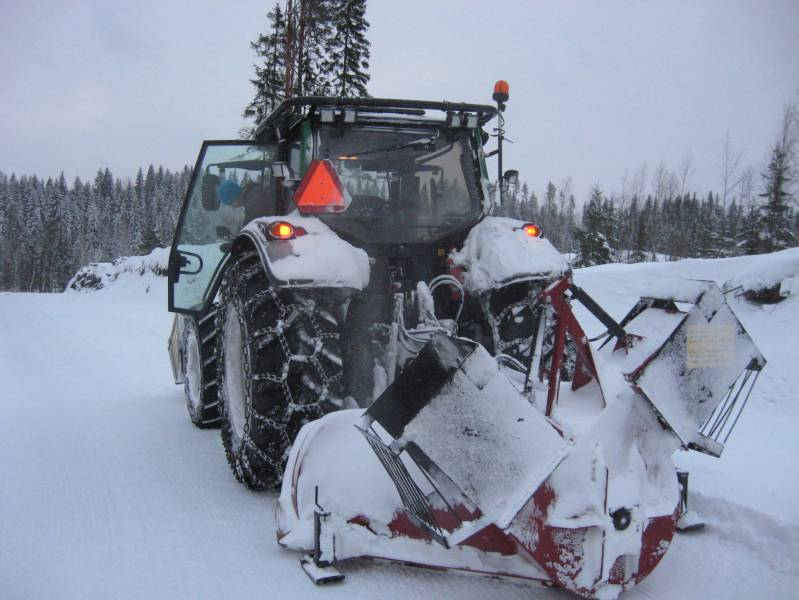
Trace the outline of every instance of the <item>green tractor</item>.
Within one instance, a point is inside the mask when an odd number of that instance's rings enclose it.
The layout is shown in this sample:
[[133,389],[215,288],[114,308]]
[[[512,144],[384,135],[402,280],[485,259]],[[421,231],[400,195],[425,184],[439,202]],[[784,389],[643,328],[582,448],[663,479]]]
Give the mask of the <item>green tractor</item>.
[[[251,489],[278,487],[287,453],[301,425],[335,409],[368,405],[395,377],[431,332],[443,328],[475,340],[520,369],[531,351],[532,290],[566,271],[564,260],[532,224],[493,217],[484,145],[490,137],[482,128],[499,113],[497,106],[367,98],[301,97],[285,101],[258,127],[252,140],[205,141],[200,152],[172,246],[169,267],[169,310],[178,313],[169,346],[176,382],[184,382],[191,421],[200,428],[221,425],[225,450],[236,477]],[[420,330],[398,338],[396,331]],[[508,185],[517,172],[510,171],[504,183]]]

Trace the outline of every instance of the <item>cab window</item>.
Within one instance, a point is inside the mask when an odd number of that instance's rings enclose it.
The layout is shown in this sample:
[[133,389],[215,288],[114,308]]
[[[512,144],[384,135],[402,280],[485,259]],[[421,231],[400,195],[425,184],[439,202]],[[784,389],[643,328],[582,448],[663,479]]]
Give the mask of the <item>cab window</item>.
[[276,144],[234,141],[230,142],[205,142],[189,190],[189,197],[176,233],[173,251],[179,255],[180,271],[170,282],[174,310],[199,311],[205,306],[217,273],[227,257],[229,243],[250,220],[260,216],[274,215],[276,211],[276,183],[272,176],[271,165],[276,153]]

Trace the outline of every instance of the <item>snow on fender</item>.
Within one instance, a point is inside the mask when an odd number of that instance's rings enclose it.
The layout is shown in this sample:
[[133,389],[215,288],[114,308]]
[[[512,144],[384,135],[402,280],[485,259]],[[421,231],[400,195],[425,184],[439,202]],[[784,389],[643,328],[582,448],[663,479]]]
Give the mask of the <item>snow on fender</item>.
[[525,222],[514,219],[499,217],[486,217],[470,231],[461,249],[452,253],[450,257],[454,267],[464,268],[464,284],[467,291],[473,293],[498,288],[514,281],[528,279],[554,279],[563,275],[569,270],[567,263],[558,250],[545,238],[528,236],[523,229]]
[[[369,258],[365,251],[350,244],[342,239],[318,218],[303,216],[296,212],[286,216],[257,218],[247,224],[242,233],[255,243],[264,265],[274,282],[285,287],[344,287],[362,290],[368,285],[370,275]],[[275,241],[269,238],[267,232],[269,225],[278,221],[289,223],[297,230],[302,229],[305,233],[292,239]]]

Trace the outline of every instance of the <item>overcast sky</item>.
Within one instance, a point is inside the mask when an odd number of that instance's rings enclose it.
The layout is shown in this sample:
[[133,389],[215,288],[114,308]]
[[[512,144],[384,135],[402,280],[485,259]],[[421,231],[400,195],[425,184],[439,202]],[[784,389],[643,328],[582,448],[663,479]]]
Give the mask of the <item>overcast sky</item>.
[[[516,143],[508,147],[504,166],[517,169],[539,194],[549,179],[558,183],[570,174],[580,201],[595,181],[609,191],[620,188],[621,178],[644,162],[652,169],[662,159],[674,169],[689,150],[696,156],[696,189],[718,188],[719,154],[727,131],[747,162],[760,168],[775,135],[783,105],[799,96],[799,1],[628,2],[372,0],[368,4],[372,50],[370,92],[373,96],[489,102],[494,80],[508,79],[512,93],[507,112],[507,136]],[[240,113],[251,98],[252,52],[248,45],[265,27],[270,1],[82,1],[0,0],[0,54],[3,58],[0,93],[0,172],[92,177],[98,168],[107,166],[119,177],[133,176],[139,166],[154,163],[173,169],[194,161],[202,139],[234,138],[244,124]]]

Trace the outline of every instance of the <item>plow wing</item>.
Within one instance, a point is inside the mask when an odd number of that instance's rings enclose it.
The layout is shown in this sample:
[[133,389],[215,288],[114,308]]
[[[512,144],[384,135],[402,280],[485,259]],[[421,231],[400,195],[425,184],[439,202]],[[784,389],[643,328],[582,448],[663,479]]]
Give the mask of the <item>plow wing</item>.
[[622,322],[632,341],[620,366],[626,378],[652,404],[659,415],[675,433],[685,447],[718,456],[744,404],[736,400],[747,396],[766,361],[757,349],[753,341],[730,309],[717,285],[709,281],[660,282],[662,290],[641,299]]

